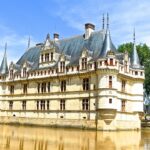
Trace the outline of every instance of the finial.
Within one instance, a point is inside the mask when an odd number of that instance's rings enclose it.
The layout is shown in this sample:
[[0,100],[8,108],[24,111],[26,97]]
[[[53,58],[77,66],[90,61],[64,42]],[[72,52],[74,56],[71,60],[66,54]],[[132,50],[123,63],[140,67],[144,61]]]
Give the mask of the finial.
[[109,29],[109,14],[107,12],[107,29]]
[[7,41],[5,44],[5,53],[6,55],[7,47]]
[[106,28],[105,27],[105,21],[104,14],[103,12],[102,23],[102,29]]
[[46,39],[50,39],[50,34],[48,32]]
[[30,47],[30,40],[31,40],[29,35],[28,44],[28,50]]
[[135,29],[134,27],[133,36],[133,41],[135,44]]

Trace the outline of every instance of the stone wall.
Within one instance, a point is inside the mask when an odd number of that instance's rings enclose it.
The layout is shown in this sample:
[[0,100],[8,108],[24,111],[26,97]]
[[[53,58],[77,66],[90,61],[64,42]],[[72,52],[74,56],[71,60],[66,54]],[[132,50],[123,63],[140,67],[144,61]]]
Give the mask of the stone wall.
[[[74,119],[66,119],[62,118],[57,119],[47,118],[42,118],[34,117],[36,118],[10,116],[1,116],[0,119],[0,124],[10,124],[29,125],[38,126],[57,127],[62,127],[73,128],[88,129],[92,129],[96,130],[96,122],[95,120],[81,119],[82,120]],[[118,112],[113,120],[110,122],[109,123],[104,120],[106,119],[99,119],[97,122],[97,130],[136,130],[141,128],[141,122],[138,114],[132,114],[120,113]]]

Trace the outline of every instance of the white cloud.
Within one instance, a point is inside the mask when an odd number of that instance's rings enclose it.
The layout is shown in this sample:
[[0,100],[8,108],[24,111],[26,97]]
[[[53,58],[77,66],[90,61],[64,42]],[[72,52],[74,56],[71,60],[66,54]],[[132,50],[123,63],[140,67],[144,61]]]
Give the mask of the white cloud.
[[[12,30],[8,27],[1,24],[0,25],[0,34],[1,32],[0,37],[0,58],[1,58],[0,60],[2,60],[4,52],[5,44],[7,41],[7,49],[8,65],[11,61],[16,62],[22,54],[26,51],[28,43],[29,36],[27,35],[22,36],[18,34],[14,31]],[[31,40],[31,45],[35,45],[36,42],[35,41],[33,37],[31,36],[29,37],[33,40]]]
[[101,19],[102,13],[104,13],[109,12],[110,16],[110,26],[113,40],[116,45],[126,42],[132,41],[133,30],[134,26],[136,28],[137,42],[140,43],[145,43],[145,42],[150,46],[150,15],[149,16],[150,12],[149,5],[150,7],[150,1],[148,0],[115,0],[117,1],[111,0],[92,0],[80,1],[80,3],[73,1],[75,3],[71,4],[66,0],[64,0],[61,4],[61,1],[57,0],[56,2],[58,7],[56,15],[58,16],[70,26],[81,31],[85,30],[84,29],[83,25],[87,22],[93,22],[97,27],[99,30],[101,27]]

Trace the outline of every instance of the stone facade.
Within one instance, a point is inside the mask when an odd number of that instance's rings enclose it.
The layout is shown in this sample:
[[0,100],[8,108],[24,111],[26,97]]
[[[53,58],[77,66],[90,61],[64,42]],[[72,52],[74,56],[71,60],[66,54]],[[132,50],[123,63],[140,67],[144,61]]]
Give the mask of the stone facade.
[[[114,48],[111,41],[110,34],[108,34],[109,28],[97,32],[93,31],[86,38],[83,36],[60,40],[50,39],[50,35],[47,35],[45,42],[38,44],[34,47],[29,48],[16,64],[12,62],[7,70],[6,55],[5,53],[1,67],[4,73],[1,70],[0,83],[0,123],[11,123],[28,124],[50,126],[64,126],[71,127],[88,128],[100,130],[117,130],[140,129],[140,119],[143,112],[143,92],[144,70],[142,66],[134,67],[131,62],[132,58],[129,57],[127,52],[123,53],[118,53]],[[107,55],[101,57],[101,51]],[[102,41],[99,41],[98,36],[101,36]],[[107,47],[108,44],[113,46]],[[88,27],[86,23],[86,31]],[[99,44],[98,48],[95,46]],[[57,33],[57,39],[59,36]]]

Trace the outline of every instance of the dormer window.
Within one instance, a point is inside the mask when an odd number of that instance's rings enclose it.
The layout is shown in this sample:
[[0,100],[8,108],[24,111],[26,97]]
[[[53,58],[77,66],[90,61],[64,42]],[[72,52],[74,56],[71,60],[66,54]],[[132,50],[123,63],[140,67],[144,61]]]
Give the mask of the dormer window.
[[110,58],[110,66],[113,66],[113,60],[114,59]]
[[23,68],[23,77],[26,77],[27,73],[27,69],[25,68]]
[[51,52],[51,61],[53,61],[53,52]]
[[11,69],[10,72],[10,79],[13,79],[13,69]]
[[87,58],[82,58],[82,63],[81,61],[82,67],[82,69],[87,69]]
[[46,53],[45,56],[45,62],[49,62],[49,53]]
[[65,70],[65,61],[61,61],[60,64],[60,72],[64,72]]

